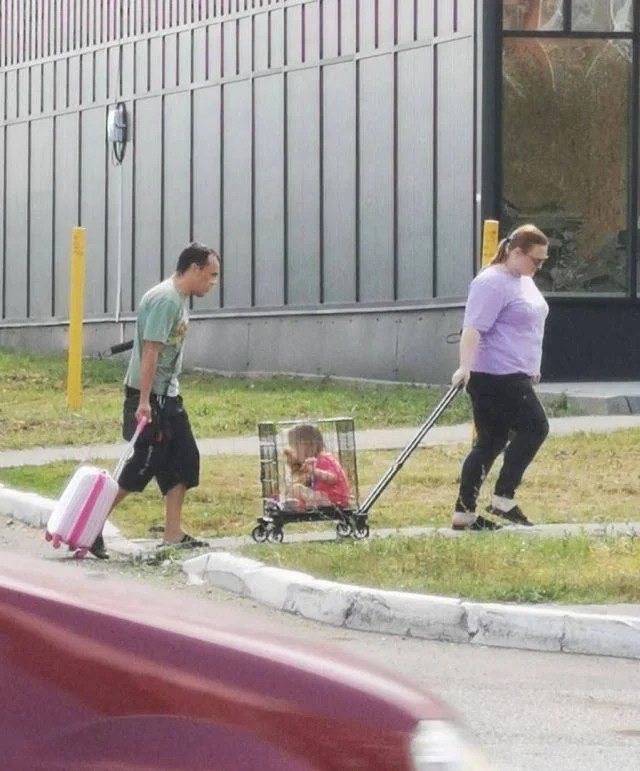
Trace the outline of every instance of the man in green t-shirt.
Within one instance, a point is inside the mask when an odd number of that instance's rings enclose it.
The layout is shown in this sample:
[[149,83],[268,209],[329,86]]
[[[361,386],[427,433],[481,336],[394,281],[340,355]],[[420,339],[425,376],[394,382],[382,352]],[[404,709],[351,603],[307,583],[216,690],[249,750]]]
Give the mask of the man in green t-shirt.
[[[178,376],[181,371],[184,339],[188,326],[188,305],[191,296],[202,297],[217,283],[220,270],[220,257],[215,251],[201,244],[192,243],[181,252],[174,275],[150,289],[143,297],[138,308],[132,354],[125,378],[125,400],[123,410],[123,433],[126,440],[131,438],[139,421],[145,418],[149,423],[135,443],[133,455],[126,463],[118,480],[119,488],[114,507],[131,492],[141,492],[154,476],[165,500],[165,519],[164,544],[192,548],[205,544],[182,530],[181,515],[186,490],[199,484],[199,453],[180,394]],[[101,559],[109,559],[101,533],[91,548],[92,554]]]

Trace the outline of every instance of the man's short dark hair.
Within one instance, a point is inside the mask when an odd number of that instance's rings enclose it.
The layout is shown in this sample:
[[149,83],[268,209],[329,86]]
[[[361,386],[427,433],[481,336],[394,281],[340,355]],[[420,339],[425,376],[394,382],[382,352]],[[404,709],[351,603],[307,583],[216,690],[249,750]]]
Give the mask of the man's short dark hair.
[[208,264],[210,256],[214,255],[220,262],[220,258],[216,251],[206,245],[196,242],[191,242],[181,253],[177,261],[176,272],[179,275],[184,274],[192,264],[196,264],[199,268],[203,268]]

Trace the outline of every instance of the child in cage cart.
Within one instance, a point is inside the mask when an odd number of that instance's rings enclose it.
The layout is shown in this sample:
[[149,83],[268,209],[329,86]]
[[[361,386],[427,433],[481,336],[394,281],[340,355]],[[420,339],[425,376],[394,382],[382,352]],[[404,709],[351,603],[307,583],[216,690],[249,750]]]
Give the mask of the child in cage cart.
[[331,506],[350,507],[350,488],[347,475],[337,459],[330,453],[325,450],[322,434],[318,427],[311,424],[300,424],[291,428],[288,433],[289,447],[285,448],[284,455],[290,474],[290,481],[287,492],[287,497],[295,502],[298,508],[317,508]]

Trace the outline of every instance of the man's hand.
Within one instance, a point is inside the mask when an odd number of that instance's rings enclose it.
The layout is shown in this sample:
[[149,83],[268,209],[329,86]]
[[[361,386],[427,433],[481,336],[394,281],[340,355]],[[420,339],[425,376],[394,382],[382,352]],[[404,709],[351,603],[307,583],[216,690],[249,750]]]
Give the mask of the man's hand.
[[140,401],[137,409],[135,414],[136,420],[139,423],[141,419],[146,418],[147,423],[152,423],[152,416],[150,403],[147,400],[146,402]]

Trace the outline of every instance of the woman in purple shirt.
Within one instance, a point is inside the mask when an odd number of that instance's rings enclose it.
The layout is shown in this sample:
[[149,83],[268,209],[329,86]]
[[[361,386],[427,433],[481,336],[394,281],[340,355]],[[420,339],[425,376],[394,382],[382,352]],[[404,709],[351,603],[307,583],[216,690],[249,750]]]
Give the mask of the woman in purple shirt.
[[544,328],[549,306],[531,278],[547,258],[548,239],[536,226],[528,224],[518,228],[500,242],[498,250],[490,265],[471,282],[460,343],[460,365],[452,377],[452,384],[464,382],[472,403],[476,435],[473,447],[462,465],[460,487],[451,526],[458,530],[493,530],[501,528],[495,521],[476,514],[476,505],[481,485],[499,454],[504,450],[503,464],[496,482],[491,505],[486,508],[488,512],[517,524],[532,525],[514,501],[514,496],[525,471],[548,434],[548,420],[532,386],[539,382]]

